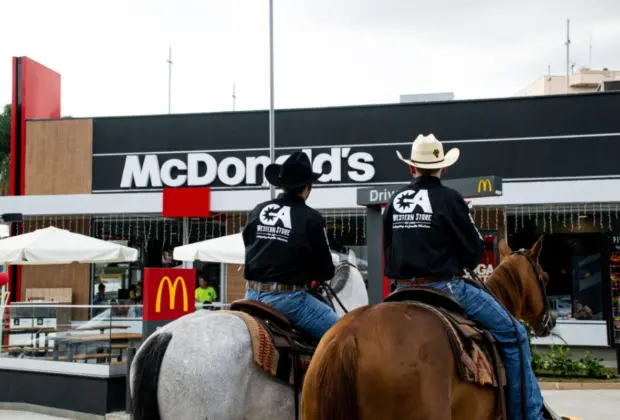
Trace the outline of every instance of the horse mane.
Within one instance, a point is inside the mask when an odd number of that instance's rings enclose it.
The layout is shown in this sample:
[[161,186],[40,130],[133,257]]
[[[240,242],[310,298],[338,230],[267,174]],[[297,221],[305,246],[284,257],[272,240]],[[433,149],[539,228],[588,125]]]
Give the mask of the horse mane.
[[488,288],[503,305],[508,310],[514,314],[520,312],[521,301],[524,291],[524,285],[519,273],[519,263],[516,258],[511,258],[507,257],[498,265],[485,283]]
[[345,262],[346,261],[342,261],[338,263],[336,269],[335,274],[333,278],[330,283],[330,287],[331,286],[335,294],[341,293],[339,292],[343,290],[349,279],[351,271],[351,265]]

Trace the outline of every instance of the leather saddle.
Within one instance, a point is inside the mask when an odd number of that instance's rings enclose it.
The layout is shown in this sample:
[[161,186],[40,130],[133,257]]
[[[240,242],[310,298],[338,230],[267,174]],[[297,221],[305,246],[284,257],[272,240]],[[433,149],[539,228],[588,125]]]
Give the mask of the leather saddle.
[[268,334],[278,355],[275,377],[292,384],[300,390],[303,376],[316,349],[318,342],[311,337],[295,329],[284,315],[271,306],[256,300],[239,300],[231,303],[230,310],[244,313],[250,316],[261,325]]
[[462,315],[464,315],[465,311],[462,305],[450,295],[439,290],[423,286],[414,286],[412,287],[404,288],[397,290],[386,297],[384,302],[404,302],[411,301],[425,303],[431,306],[439,308]]
[[387,296],[384,302],[401,302],[423,307],[434,312],[442,321],[448,334],[458,373],[462,380],[480,386],[490,386],[498,389],[498,396],[502,413],[505,419],[506,402],[503,389],[506,384],[505,370],[491,334],[485,328],[466,317],[464,307],[448,293],[425,286],[415,286],[400,289]]

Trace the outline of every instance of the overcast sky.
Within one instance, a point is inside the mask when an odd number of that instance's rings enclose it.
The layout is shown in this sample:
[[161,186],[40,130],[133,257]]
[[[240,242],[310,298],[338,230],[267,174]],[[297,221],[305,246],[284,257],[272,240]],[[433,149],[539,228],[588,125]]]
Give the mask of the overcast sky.
[[[590,33],[593,39],[592,67],[620,69],[620,0],[501,0],[275,0],[275,108],[306,107],[398,102],[400,94],[453,91],[458,99],[508,96],[546,72],[549,63],[553,73],[564,74],[565,64],[566,17],[571,19],[572,58],[578,66],[588,65]],[[28,56],[62,74],[62,106],[64,115],[93,116],[167,113],[168,98],[168,45],[173,49],[172,92],[172,113],[232,111],[232,85],[236,84],[237,110],[264,109],[269,107],[268,0],[0,0],[0,102],[11,101],[11,56]]]

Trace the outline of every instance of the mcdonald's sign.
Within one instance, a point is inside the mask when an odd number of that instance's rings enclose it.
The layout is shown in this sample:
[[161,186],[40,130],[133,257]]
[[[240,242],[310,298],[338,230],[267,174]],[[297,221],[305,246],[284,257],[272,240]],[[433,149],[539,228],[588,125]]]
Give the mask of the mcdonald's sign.
[[180,283],[182,287],[183,297],[183,308],[184,312],[188,312],[188,302],[187,289],[184,278],[180,276],[177,276],[173,284],[169,276],[164,276],[161,280],[158,288],[156,300],[155,311],[157,313],[161,312],[161,307],[162,293],[166,284],[168,286],[169,296],[169,306],[170,310],[175,310],[175,301],[177,286]]
[[482,179],[478,182],[477,189],[478,193],[485,192],[487,192],[487,188],[488,188],[488,192],[492,192],[493,190],[492,183],[490,179],[486,178],[487,179]]
[[173,320],[178,318],[195,310],[195,283],[196,279],[195,270],[191,269],[172,269],[144,268],[143,297],[143,319],[156,321]]

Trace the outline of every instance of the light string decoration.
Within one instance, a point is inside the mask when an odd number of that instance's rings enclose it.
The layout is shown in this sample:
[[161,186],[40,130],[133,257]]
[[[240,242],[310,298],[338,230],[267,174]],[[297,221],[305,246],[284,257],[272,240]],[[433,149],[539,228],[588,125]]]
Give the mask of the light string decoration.
[[321,212],[327,224],[328,241],[333,249],[342,247],[355,246],[362,246],[366,244],[366,216],[365,209],[353,209],[349,208],[347,209],[321,210]]
[[[512,233],[517,234],[521,231],[534,228],[539,233],[586,232],[620,232],[620,203],[598,203],[578,203],[504,206],[471,206],[471,214],[476,226],[482,229],[503,230],[504,212],[506,213]],[[166,219],[159,215],[139,214],[124,214],[98,215],[78,214],[76,215],[52,215],[24,216],[23,221],[17,223],[19,231],[25,233],[51,226],[107,240],[126,241],[131,246],[141,246],[154,240],[164,247],[182,245],[184,232],[182,219]],[[341,246],[362,246],[366,244],[366,211],[363,207],[322,211],[328,226],[328,238],[331,244]],[[248,212],[231,212],[216,214],[207,218],[190,218],[187,230],[191,243],[240,232],[247,220]]]
[[[620,216],[618,212],[620,204],[614,203],[577,203],[555,204],[525,205],[507,206],[506,209],[511,225],[512,232],[516,234],[523,230],[534,228],[537,234],[547,233],[578,232],[620,232]],[[483,220],[476,224],[481,228],[491,227]],[[478,213],[487,210],[478,208]]]

